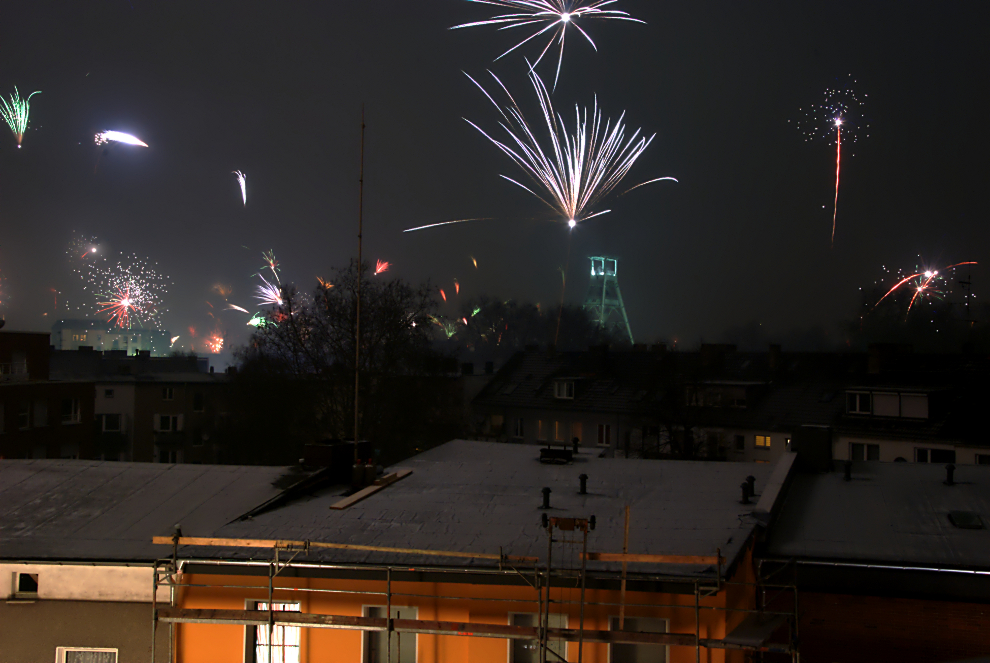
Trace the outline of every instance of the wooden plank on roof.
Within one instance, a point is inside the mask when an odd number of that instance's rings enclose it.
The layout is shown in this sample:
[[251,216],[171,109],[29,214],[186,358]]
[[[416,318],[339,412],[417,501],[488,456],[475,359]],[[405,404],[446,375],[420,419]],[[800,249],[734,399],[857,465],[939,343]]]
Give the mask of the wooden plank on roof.
[[372,485],[365,488],[331,505],[329,509],[339,510],[347,508],[378,492],[384,488],[408,476],[413,472],[409,469],[405,469],[386,475],[379,479]]
[[586,557],[587,561],[634,563],[679,564],[702,565],[718,565],[725,563],[725,558],[718,556],[661,555],[620,553],[603,553],[589,552]]

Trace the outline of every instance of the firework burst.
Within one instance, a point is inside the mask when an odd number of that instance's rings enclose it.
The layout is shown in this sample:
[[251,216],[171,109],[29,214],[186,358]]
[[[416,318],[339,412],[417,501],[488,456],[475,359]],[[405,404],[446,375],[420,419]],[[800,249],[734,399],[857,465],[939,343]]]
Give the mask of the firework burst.
[[[868,131],[870,125],[862,118],[861,110],[865,103],[848,85],[844,88],[826,89],[823,103],[813,105],[805,109],[799,109],[805,116],[796,123],[806,141],[834,141],[836,149],[835,193],[833,210],[832,243],[834,244],[840,183],[842,152],[843,145],[853,145],[858,141],[860,132]],[[850,84],[855,84],[856,80],[850,80]]]
[[[261,268],[263,272],[266,268],[272,272],[275,282],[280,286],[280,279],[278,273],[280,271],[279,266],[279,262],[276,258],[273,250],[269,250],[261,254],[265,263],[265,265]],[[261,276],[260,272],[258,275]]]
[[30,100],[35,94],[41,94],[40,90],[32,93],[25,98],[21,98],[15,85],[15,90],[9,102],[0,96],[0,115],[8,125],[12,131],[16,139],[18,148],[21,147],[23,136],[26,131],[29,118]]
[[281,306],[283,301],[280,284],[276,283],[272,283],[265,279],[264,275],[258,275],[264,284],[257,286],[257,293],[256,297],[262,305],[274,305]]
[[155,265],[134,255],[124,257],[114,265],[93,265],[84,276],[95,292],[99,308],[96,313],[108,315],[108,322],[122,328],[131,328],[136,323],[160,328],[159,316],[168,310],[163,307],[163,299],[167,292],[169,277],[157,274]]
[[978,265],[974,260],[950,265],[940,270],[933,268],[921,269],[917,267],[910,274],[902,270],[898,272],[896,283],[872,306],[871,311],[876,309],[882,302],[901,293],[910,294],[905,315],[909,314],[914,307],[922,302],[943,301],[950,291],[950,281],[953,275],[948,274],[959,267],[969,265]]
[[567,31],[570,26],[582,35],[597,52],[597,47],[591,37],[578,23],[588,20],[620,20],[646,24],[642,20],[631,17],[627,12],[604,8],[615,4],[617,0],[467,0],[475,3],[488,5],[511,10],[507,13],[496,15],[488,19],[455,26],[451,29],[487,26],[498,26],[499,30],[536,27],[536,31],[499,56],[498,60],[535,39],[549,35],[549,40],[531,68],[536,68],[555,42],[559,45],[558,63],[554,83],[555,87],[560,75]]
[[130,145],[144,147],[149,147],[148,145],[133,135],[117,131],[105,131],[95,135],[95,141],[96,145],[101,145],[110,142],[117,142]]
[[376,264],[376,268],[374,274],[376,276],[385,272],[389,270],[390,266],[389,262],[378,260]]
[[238,170],[239,171],[233,171],[233,173],[236,177],[242,194],[242,199],[243,203],[246,207],[246,200],[247,196],[246,189],[246,174]]
[[[505,142],[498,140],[472,122],[467,121],[509,157],[531,179],[531,187],[505,175],[501,176],[540,199],[558,215],[559,220],[573,229],[578,224],[609,212],[595,209],[621,182],[652,141],[656,134],[648,138],[638,129],[627,139],[623,113],[615,123],[604,121],[596,100],[592,112],[575,106],[575,125],[572,133],[564,120],[554,109],[549,92],[538,75],[531,69],[529,76],[541,106],[543,127],[549,135],[549,149],[544,150],[532,126],[500,80],[491,74],[511,101],[504,110],[476,80],[471,79],[499,111],[503,119],[500,124],[510,138]],[[644,182],[633,188],[664,180],[677,181],[671,177],[662,177]]]

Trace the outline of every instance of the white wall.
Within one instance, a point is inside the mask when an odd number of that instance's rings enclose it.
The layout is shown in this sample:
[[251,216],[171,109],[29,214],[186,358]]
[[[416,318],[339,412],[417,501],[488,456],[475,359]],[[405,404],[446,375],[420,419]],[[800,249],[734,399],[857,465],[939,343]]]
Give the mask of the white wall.
[[[152,588],[152,566],[115,566],[76,564],[0,564],[0,601],[13,597],[15,573],[38,574],[38,600],[71,600],[127,602],[151,602]],[[161,601],[168,601],[168,589],[160,587],[157,598]]]

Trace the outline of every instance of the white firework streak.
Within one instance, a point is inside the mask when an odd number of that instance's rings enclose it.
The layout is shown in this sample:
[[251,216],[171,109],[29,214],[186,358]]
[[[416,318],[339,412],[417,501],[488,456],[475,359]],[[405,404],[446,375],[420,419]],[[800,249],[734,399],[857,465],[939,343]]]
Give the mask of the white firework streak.
[[132,135],[117,131],[105,131],[95,136],[95,143],[98,145],[113,141],[135,146],[148,147],[148,145],[136,137]]
[[233,173],[236,177],[238,181],[241,190],[243,203],[246,207],[246,175],[240,171],[233,171]]
[[567,27],[572,25],[592,46],[597,52],[597,47],[590,35],[575,22],[580,19],[601,19],[622,20],[646,24],[645,21],[631,17],[627,12],[602,8],[614,4],[619,0],[596,0],[586,3],[586,0],[467,0],[471,2],[515,10],[514,12],[494,16],[490,19],[462,24],[450,28],[455,29],[484,26],[500,26],[500,30],[537,25],[537,31],[495,59],[500,59],[534,39],[551,32],[551,38],[531,68],[537,66],[555,42],[559,43],[560,48],[554,86],[559,78],[564,50]]
[[280,287],[267,281],[263,275],[259,274],[259,278],[263,281],[264,285],[260,285],[256,288],[258,293],[256,297],[263,304],[282,305],[283,301],[281,295],[281,291]]
[[[611,210],[592,212],[593,208],[617,187],[657,134],[646,138],[638,128],[627,141],[625,135],[624,112],[613,126],[610,120],[604,122],[596,100],[591,114],[575,105],[576,123],[573,133],[569,132],[563,117],[554,110],[549,92],[536,72],[531,69],[529,76],[539,99],[546,128],[550,136],[551,150],[545,151],[515,100],[497,77],[489,72],[505,92],[511,103],[504,111],[479,83],[468,76],[498,109],[504,120],[500,125],[510,135],[511,143],[501,142],[470,121],[466,120],[514,161],[538,186],[540,193],[512,178],[502,175],[507,180],[524,189],[564,216],[565,221],[572,227],[591,218],[605,214]],[[671,177],[661,177],[633,187],[666,180],[678,181]]]

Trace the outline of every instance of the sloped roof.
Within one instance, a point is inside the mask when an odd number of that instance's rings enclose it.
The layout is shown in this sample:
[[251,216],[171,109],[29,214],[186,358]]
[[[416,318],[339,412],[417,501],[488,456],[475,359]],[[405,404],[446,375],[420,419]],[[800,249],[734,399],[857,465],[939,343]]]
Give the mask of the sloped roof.
[[274,484],[290,472],[287,468],[129,463],[71,460],[1,460],[0,465],[0,559],[56,560],[147,561],[169,554],[167,550],[151,544],[152,535],[171,535],[175,525],[180,523],[185,536],[209,536],[231,520],[281,492]]
[[[960,465],[955,470],[955,485],[947,486],[945,466],[917,463],[853,462],[852,481],[844,481],[842,471],[822,474],[802,474],[795,477],[767,544],[768,553],[772,556],[819,560],[977,569],[990,569],[990,466]],[[985,529],[959,529],[949,520],[951,511],[973,512],[982,519]]]

